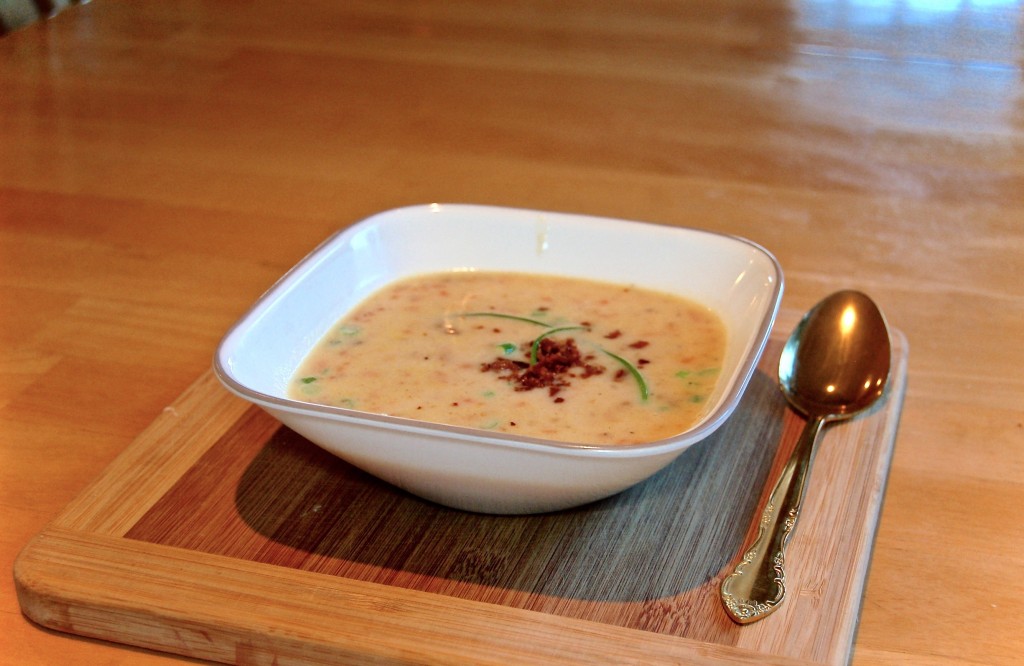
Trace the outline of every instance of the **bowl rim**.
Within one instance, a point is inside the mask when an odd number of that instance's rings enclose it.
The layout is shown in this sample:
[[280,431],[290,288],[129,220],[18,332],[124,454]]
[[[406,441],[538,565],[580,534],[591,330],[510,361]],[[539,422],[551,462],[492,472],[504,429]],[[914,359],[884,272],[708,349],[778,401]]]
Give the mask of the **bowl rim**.
[[[662,453],[684,448],[712,434],[731,416],[755,371],[768,341],[778,313],[784,288],[784,274],[779,260],[762,245],[743,237],[699,228],[576,213],[473,204],[440,204],[432,203],[399,207],[381,211],[356,221],[332,233],[271,284],[229,328],[218,343],[213,360],[214,374],[227,389],[238,396],[270,411],[280,411],[361,426],[371,425],[438,438],[442,437],[463,440],[485,445],[591,457],[637,457]],[[659,440],[626,444],[598,444],[556,440],[483,430],[466,426],[459,426],[305,402],[256,390],[236,379],[227,362],[233,342],[247,328],[285,292],[287,287],[298,281],[343,236],[354,234],[360,229],[402,213],[449,211],[538,215],[577,221],[592,220],[607,224],[653,227],[667,231],[711,236],[741,244],[767,259],[774,274],[767,309],[753,337],[754,344],[735,371],[733,385],[720,399],[718,406],[685,431]]]

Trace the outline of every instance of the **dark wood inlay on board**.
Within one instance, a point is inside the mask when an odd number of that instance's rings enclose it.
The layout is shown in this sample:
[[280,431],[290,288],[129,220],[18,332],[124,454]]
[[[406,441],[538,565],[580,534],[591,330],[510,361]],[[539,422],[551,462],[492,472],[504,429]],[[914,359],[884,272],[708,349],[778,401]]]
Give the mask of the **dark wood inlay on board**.
[[772,377],[758,371],[735,415],[713,437],[695,446],[653,478],[614,497],[576,509],[534,516],[483,516],[439,507],[385,484],[325,452],[253,407],[127,533],[128,538],[254,561],[703,640],[723,641],[735,628],[719,611],[715,579],[742,547],[770,467],[780,447],[800,425],[786,409]]

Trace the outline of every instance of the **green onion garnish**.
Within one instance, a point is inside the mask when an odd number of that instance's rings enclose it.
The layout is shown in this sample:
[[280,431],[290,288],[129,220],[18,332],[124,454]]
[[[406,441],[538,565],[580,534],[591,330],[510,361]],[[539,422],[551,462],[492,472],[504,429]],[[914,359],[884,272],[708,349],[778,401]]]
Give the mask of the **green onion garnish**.
[[536,338],[532,344],[530,356],[530,364],[533,365],[538,362],[538,353],[541,341],[545,338],[557,333],[572,330],[583,330],[587,327],[575,325],[573,326],[569,326],[553,328],[545,332]]
[[602,348],[601,351],[619,362],[633,377],[637,382],[640,392],[641,400],[646,401],[649,397],[649,389],[645,379],[636,366],[624,358],[614,353]]
[[453,315],[459,317],[494,317],[518,321],[550,328],[551,324],[537,320],[525,317],[500,313],[484,312],[468,312],[466,313],[460,313]]

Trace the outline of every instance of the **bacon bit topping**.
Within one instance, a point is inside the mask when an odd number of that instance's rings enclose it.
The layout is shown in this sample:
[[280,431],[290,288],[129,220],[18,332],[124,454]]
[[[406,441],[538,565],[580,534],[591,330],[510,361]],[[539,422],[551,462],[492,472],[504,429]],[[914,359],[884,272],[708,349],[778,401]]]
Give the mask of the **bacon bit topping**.
[[[564,398],[557,395],[564,387],[571,385],[571,377],[583,379],[604,373],[605,367],[588,362],[594,357],[589,354],[585,359],[581,354],[573,338],[569,338],[561,342],[550,338],[542,338],[538,346],[537,353],[537,362],[531,365],[527,362],[498,357],[493,362],[481,364],[481,372],[497,372],[500,378],[513,384],[516,391],[527,391],[539,388],[548,388],[549,395],[557,402],[563,402]],[[531,341],[523,344],[522,349],[530,350],[535,342]],[[582,369],[578,374],[572,371],[577,368]]]

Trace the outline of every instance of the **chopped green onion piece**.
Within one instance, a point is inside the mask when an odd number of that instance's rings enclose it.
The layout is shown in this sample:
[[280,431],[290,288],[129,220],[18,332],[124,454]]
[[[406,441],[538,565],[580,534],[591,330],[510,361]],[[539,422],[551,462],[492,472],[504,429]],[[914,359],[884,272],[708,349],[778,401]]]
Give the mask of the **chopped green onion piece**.
[[517,345],[510,343],[503,343],[499,345],[505,355],[509,355],[515,352],[517,348]]
[[645,379],[638,369],[630,362],[624,358],[614,353],[604,349],[600,350],[617,361],[634,377],[638,385],[642,402],[649,398],[649,388]]
[[304,384],[309,384],[313,382],[317,381],[317,377],[313,376],[308,376],[300,379],[300,381]]
[[586,330],[585,326],[574,325],[554,328],[545,332],[536,338],[532,344],[530,356],[530,364],[533,365],[538,362],[538,351],[542,340],[556,333],[574,330]]

